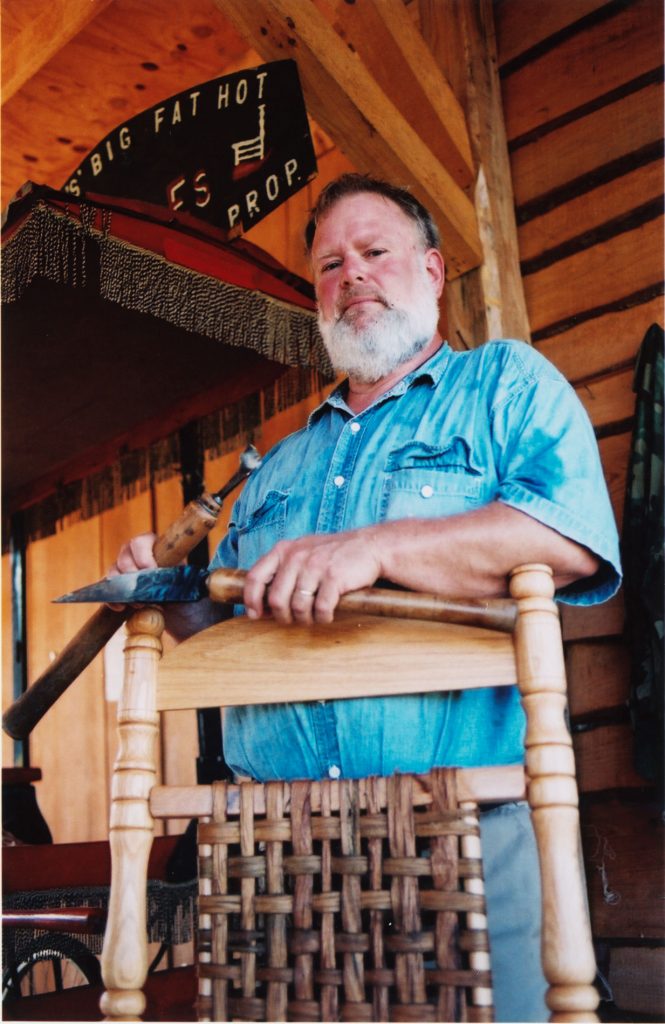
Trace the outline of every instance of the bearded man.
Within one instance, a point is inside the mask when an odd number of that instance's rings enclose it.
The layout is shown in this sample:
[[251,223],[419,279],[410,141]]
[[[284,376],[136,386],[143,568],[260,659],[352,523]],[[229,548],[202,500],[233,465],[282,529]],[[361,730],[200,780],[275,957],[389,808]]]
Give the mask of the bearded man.
[[[407,191],[361,175],[345,175],[324,189],[307,227],[322,336],[335,368],[349,376],[310,416],[305,428],[279,442],[245,486],[211,565],[248,569],[243,599],[248,617],[257,619],[269,609],[280,623],[331,622],[341,594],[385,580],[416,590],[479,598],[506,595],[508,573],[518,564],[536,562],[552,566],[559,600],[589,605],[612,596],[620,582],[617,534],[591,426],[570,385],[526,343],[498,340],[466,352],[453,352],[437,332],[438,302],[444,288],[444,265],[432,216]],[[224,756],[234,772],[261,780],[381,775],[428,771],[431,767],[522,763],[524,718],[515,688],[468,691],[226,709],[224,720]],[[547,1020],[539,951],[540,909],[537,857],[526,804],[507,804],[482,814],[485,877],[497,1020]],[[152,535],[141,535],[122,548],[113,573],[152,567]],[[178,611],[169,626],[181,638],[220,614],[214,605]]]

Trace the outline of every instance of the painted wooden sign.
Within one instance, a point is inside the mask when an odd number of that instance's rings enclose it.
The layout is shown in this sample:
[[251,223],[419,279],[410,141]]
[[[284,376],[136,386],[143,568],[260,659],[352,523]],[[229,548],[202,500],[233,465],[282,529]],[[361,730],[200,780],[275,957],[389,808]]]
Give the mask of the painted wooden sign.
[[141,200],[191,214],[227,231],[247,230],[305,185],[317,172],[316,162],[295,60],[269,63],[206,82],[166,99],[117,127],[88,154],[62,188],[77,198],[89,193]]

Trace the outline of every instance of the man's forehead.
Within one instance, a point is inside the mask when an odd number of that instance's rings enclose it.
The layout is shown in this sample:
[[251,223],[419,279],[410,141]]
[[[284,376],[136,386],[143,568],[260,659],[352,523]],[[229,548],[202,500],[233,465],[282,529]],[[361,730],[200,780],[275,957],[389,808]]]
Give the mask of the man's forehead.
[[313,242],[313,250],[320,248],[321,243],[338,231],[351,230],[359,234],[365,231],[395,230],[413,233],[415,238],[419,233],[418,224],[391,199],[378,193],[362,192],[343,196],[319,219]]

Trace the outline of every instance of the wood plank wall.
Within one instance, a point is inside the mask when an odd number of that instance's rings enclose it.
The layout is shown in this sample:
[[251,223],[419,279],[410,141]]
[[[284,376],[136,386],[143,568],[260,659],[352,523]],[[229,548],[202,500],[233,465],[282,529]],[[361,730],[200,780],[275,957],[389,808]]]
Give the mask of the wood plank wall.
[[[499,0],[495,6],[500,69],[517,216],[521,262],[534,345],[558,367],[574,385],[594,424],[616,517],[621,527],[634,404],[632,377],[635,355],[649,325],[663,322],[663,226],[662,5],[659,0],[603,3],[598,0],[564,0],[540,5],[536,19],[533,0]],[[655,795],[633,768],[633,738],[628,715],[629,659],[623,636],[623,607],[621,595],[607,605],[563,614],[571,709],[582,802],[582,818],[593,928],[618,1007],[663,1019],[663,983],[654,981],[655,963],[663,976],[663,828]]]

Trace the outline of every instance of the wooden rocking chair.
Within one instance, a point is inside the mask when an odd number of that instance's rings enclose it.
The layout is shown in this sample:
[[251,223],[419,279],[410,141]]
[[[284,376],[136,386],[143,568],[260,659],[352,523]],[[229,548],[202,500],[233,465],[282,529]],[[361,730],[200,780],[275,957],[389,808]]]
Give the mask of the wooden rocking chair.
[[[477,819],[479,803],[522,799],[526,783],[539,852],[543,895],[542,955],[552,1021],[595,1021],[594,960],[579,853],[578,801],[572,745],[565,722],[566,688],[560,629],[551,572],[546,566],[522,566],[511,575],[511,598],[499,603],[495,628],[463,623],[477,620],[465,606],[432,600],[433,621],[416,621],[426,596],[395,592],[393,618],[380,605],[375,615],[344,613],[330,626],[280,626],[269,620],[232,619],[201,632],[160,659],[163,616],[157,608],[140,609],[129,622],[124,690],[119,707],[119,750],[114,770],[111,819],[112,886],[102,965],[106,991],[101,1004],[109,1019],[140,1019],[147,962],[145,914],[146,869],[155,818],[199,817],[199,1020],[492,1020],[492,997]],[[389,779],[171,787],[156,786],[155,750],[160,710],[457,689],[517,683],[527,716],[526,767],[431,771],[427,776],[399,775]],[[354,663],[358,679],[348,680],[346,666]]]

